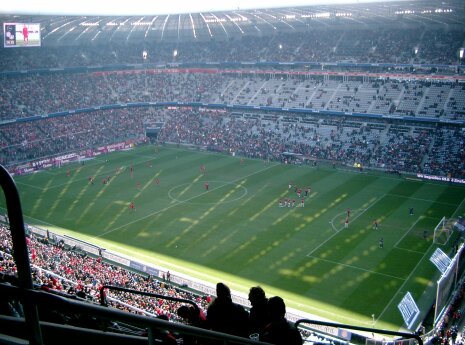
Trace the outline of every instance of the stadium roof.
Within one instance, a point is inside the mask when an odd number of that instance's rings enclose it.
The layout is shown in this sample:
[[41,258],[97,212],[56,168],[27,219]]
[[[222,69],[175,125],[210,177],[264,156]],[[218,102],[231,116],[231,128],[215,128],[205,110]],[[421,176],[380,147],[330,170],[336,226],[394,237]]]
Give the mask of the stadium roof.
[[198,0],[194,1],[178,0],[165,1],[139,0],[113,2],[109,7],[107,1],[81,0],[71,0],[59,2],[55,0],[44,0],[40,1],[32,0],[23,0],[18,2],[6,3],[0,6],[0,13],[9,14],[61,15],[116,15],[120,16],[137,15],[155,15],[189,13],[211,12],[258,9],[263,8],[271,8],[294,7],[310,5],[359,3],[402,1],[407,0],[286,0],[256,0],[252,1],[248,0]]
[[169,14],[161,15],[86,16],[54,15],[5,15],[0,18],[1,22],[41,23],[42,46],[99,44],[108,42],[115,43],[148,42],[167,42],[216,41],[236,39],[245,36],[266,36],[284,32],[302,32],[315,29],[348,26],[368,27],[386,24],[403,25],[465,25],[465,6],[463,0],[438,1],[434,0],[407,1],[320,5],[259,9],[240,9],[228,11]]

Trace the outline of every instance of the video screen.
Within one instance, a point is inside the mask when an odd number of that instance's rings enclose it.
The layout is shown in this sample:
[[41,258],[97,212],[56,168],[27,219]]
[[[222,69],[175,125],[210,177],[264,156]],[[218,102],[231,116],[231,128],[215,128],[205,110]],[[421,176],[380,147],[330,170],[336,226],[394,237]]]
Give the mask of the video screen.
[[41,45],[40,28],[40,23],[3,23],[4,41],[4,48],[15,47],[37,47]]

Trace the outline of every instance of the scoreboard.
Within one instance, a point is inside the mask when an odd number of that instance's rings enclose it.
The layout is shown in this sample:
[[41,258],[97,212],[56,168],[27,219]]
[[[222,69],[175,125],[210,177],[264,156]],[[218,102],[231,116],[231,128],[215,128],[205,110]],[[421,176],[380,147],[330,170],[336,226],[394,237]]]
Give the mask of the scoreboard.
[[41,45],[41,38],[40,23],[3,23],[4,45],[5,48],[16,47],[37,47]]

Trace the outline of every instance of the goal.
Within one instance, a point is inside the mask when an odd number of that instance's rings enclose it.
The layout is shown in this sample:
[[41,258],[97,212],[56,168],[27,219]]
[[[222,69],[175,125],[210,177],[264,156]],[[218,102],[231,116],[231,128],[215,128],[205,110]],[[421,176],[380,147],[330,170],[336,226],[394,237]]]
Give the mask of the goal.
[[433,238],[433,242],[434,244],[445,245],[449,240],[453,232],[453,228],[454,226],[455,220],[450,218],[447,218],[444,216],[437,225],[434,230]]

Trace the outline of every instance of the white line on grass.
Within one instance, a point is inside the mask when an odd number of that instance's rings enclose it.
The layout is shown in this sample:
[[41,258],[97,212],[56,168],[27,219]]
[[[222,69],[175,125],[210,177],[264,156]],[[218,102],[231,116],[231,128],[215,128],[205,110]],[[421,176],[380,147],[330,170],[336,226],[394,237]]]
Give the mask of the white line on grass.
[[[198,154],[209,155],[214,155],[216,156],[225,157],[225,153],[210,151],[196,151],[194,152]],[[242,159],[245,161],[263,161],[262,159],[258,158],[251,158],[240,156],[234,156],[226,155],[228,157],[238,159]],[[193,152],[193,151],[186,148],[180,147],[169,147],[170,150],[176,150],[184,152]],[[268,162],[271,163],[271,162],[272,161]]]
[[[421,218],[422,217],[418,217],[417,219],[404,234],[394,245],[394,248],[398,248],[397,245],[398,247],[398,245],[403,239],[412,229],[419,221]],[[399,248],[399,249],[403,249],[401,248]]]
[[432,200],[407,196],[395,194],[387,194],[387,196],[390,196],[402,198],[414,200],[427,202],[439,204],[451,206],[455,206],[456,205],[455,203],[451,203],[443,202]]
[[[215,282],[228,280],[230,278],[225,278],[225,275],[220,272],[220,274],[214,274],[188,266],[164,259],[158,256],[154,260],[154,255],[149,255],[142,252],[137,252],[137,259],[142,260],[141,262],[154,265],[161,268],[163,270],[172,270],[182,274],[188,275],[192,279],[201,280],[214,286]],[[289,297],[285,300],[293,303],[301,308],[296,310],[311,316],[305,318],[330,321],[337,318],[347,320],[346,323],[371,325],[373,320],[365,321],[361,319],[347,316],[314,306],[310,303],[302,303],[301,299]],[[134,257],[134,252],[125,247],[112,242],[110,250],[115,250],[119,253]],[[243,291],[248,291],[249,285],[237,284],[235,285]],[[315,314],[302,310],[302,308],[309,310],[315,310]],[[323,312],[326,318],[322,318],[321,313]],[[252,284],[256,282],[251,282]]]
[[399,277],[395,276],[370,270],[369,270],[359,267],[347,264],[344,264],[339,262],[321,258],[314,256],[308,256],[308,257],[334,264],[338,266],[342,266],[354,269],[363,271],[368,273],[373,274],[379,275],[404,281],[404,278]]
[[42,173],[47,174],[54,176],[58,175],[57,174],[46,169],[42,170],[38,170]]
[[152,161],[158,157],[156,155],[152,156],[147,155],[143,154],[135,154],[134,152],[124,151],[119,151],[119,153],[128,155],[137,157],[148,158]]
[[[47,188],[48,189],[52,189],[65,186],[69,184],[70,183],[74,183],[76,182],[88,180],[88,177],[85,176],[81,178],[72,179],[74,180],[63,183],[54,185]],[[110,169],[112,170],[105,170],[105,171],[93,176],[94,178],[98,176],[108,176],[108,174],[113,174],[115,171],[115,169]],[[137,165],[145,163],[152,160],[145,160],[140,162],[134,165]],[[98,166],[102,164],[100,164],[92,164],[92,166]],[[91,165],[86,165],[89,166]]]
[[[233,183],[225,181],[216,181],[212,180],[214,181],[209,181],[210,184],[215,184],[219,183],[222,184],[220,188],[227,185],[231,185],[242,188],[242,190],[246,192],[244,193],[243,191],[243,194],[236,198],[226,201],[219,202],[223,204],[234,202],[243,198],[248,194],[248,190],[246,187]],[[190,186],[196,183],[197,182],[190,182],[178,185],[177,185],[171,188],[168,192],[168,196],[172,201],[177,202],[185,202],[182,200],[180,200],[172,196],[172,191],[180,187],[187,186],[191,187]],[[210,203],[198,203],[196,204],[207,205],[216,205],[220,203],[218,202],[212,202]],[[190,203],[194,205],[197,203]],[[202,183],[204,182],[199,182]]]
[[405,248],[399,247],[395,247],[395,249],[396,249],[409,252],[421,254],[425,254],[424,253],[423,251],[418,251]]
[[[23,213],[23,221],[25,224],[28,223],[25,218],[26,218],[37,221],[37,222],[41,223],[41,226],[45,225],[46,226],[55,227],[60,228],[60,227],[54,224],[38,219],[31,216],[28,216]],[[0,206],[0,209],[7,211],[7,208],[3,207]],[[47,228],[46,230],[48,230]]]
[[[339,230],[339,231],[334,233],[310,252],[305,256],[309,257],[313,255],[312,254],[329,241],[338,234],[339,234],[343,228],[342,226]],[[362,215],[375,204],[385,196],[385,194],[376,200],[359,214],[352,220],[352,222],[354,221]]]
[[[187,199],[171,205],[166,207],[165,208],[149,214],[145,216],[115,228],[93,237],[90,239],[95,239],[106,235],[113,232],[121,229],[127,226],[148,218],[163,212],[176,206],[187,203],[191,200],[204,195],[208,193],[224,187],[226,184],[216,187]],[[254,175],[258,174],[271,168],[280,165],[278,164],[274,164],[245,176],[239,178],[230,182],[229,184],[232,184],[236,182]]]
[[401,292],[406,284],[411,278],[413,274],[419,266],[423,261],[429,249],[432,245],[432,243],[430,246],[425,252],[422,257],[418,262],[417,264],[410,273],[388,303],[381,313],[380,313],[373,326],[375,325],[378,320],[382,318],[383,315],[390,306],[399,293]]
[[18,185],[23,185],[28,187],[37,189],[41,191],[45,191],[47,189],[44,189],[44,188],[33,185],[30,184],[17,181],[14,182]]
[[460,204],[459,204],[454,212],[451,216],[451,218],[454,218],[454,216],[461,207],[462,203],[463,204],[465,200],[465,197]]
[[[378,317],[376,321],[380,319],[381,319],[382,316],[390,306],[396,297],[402,290],[405,285],[411,278],[413,274],[421,263],[422,263],[425,257],[429,250],[433,245],[433,243],[431,243],[431,244],[425,252],[422,257],[406,279],[405,280],[403,284],[402,284],[383,310]],[[460,208],[464,201],[465,201],[465,197],[460,204],[457,207],[452,216],[454,216]]]

